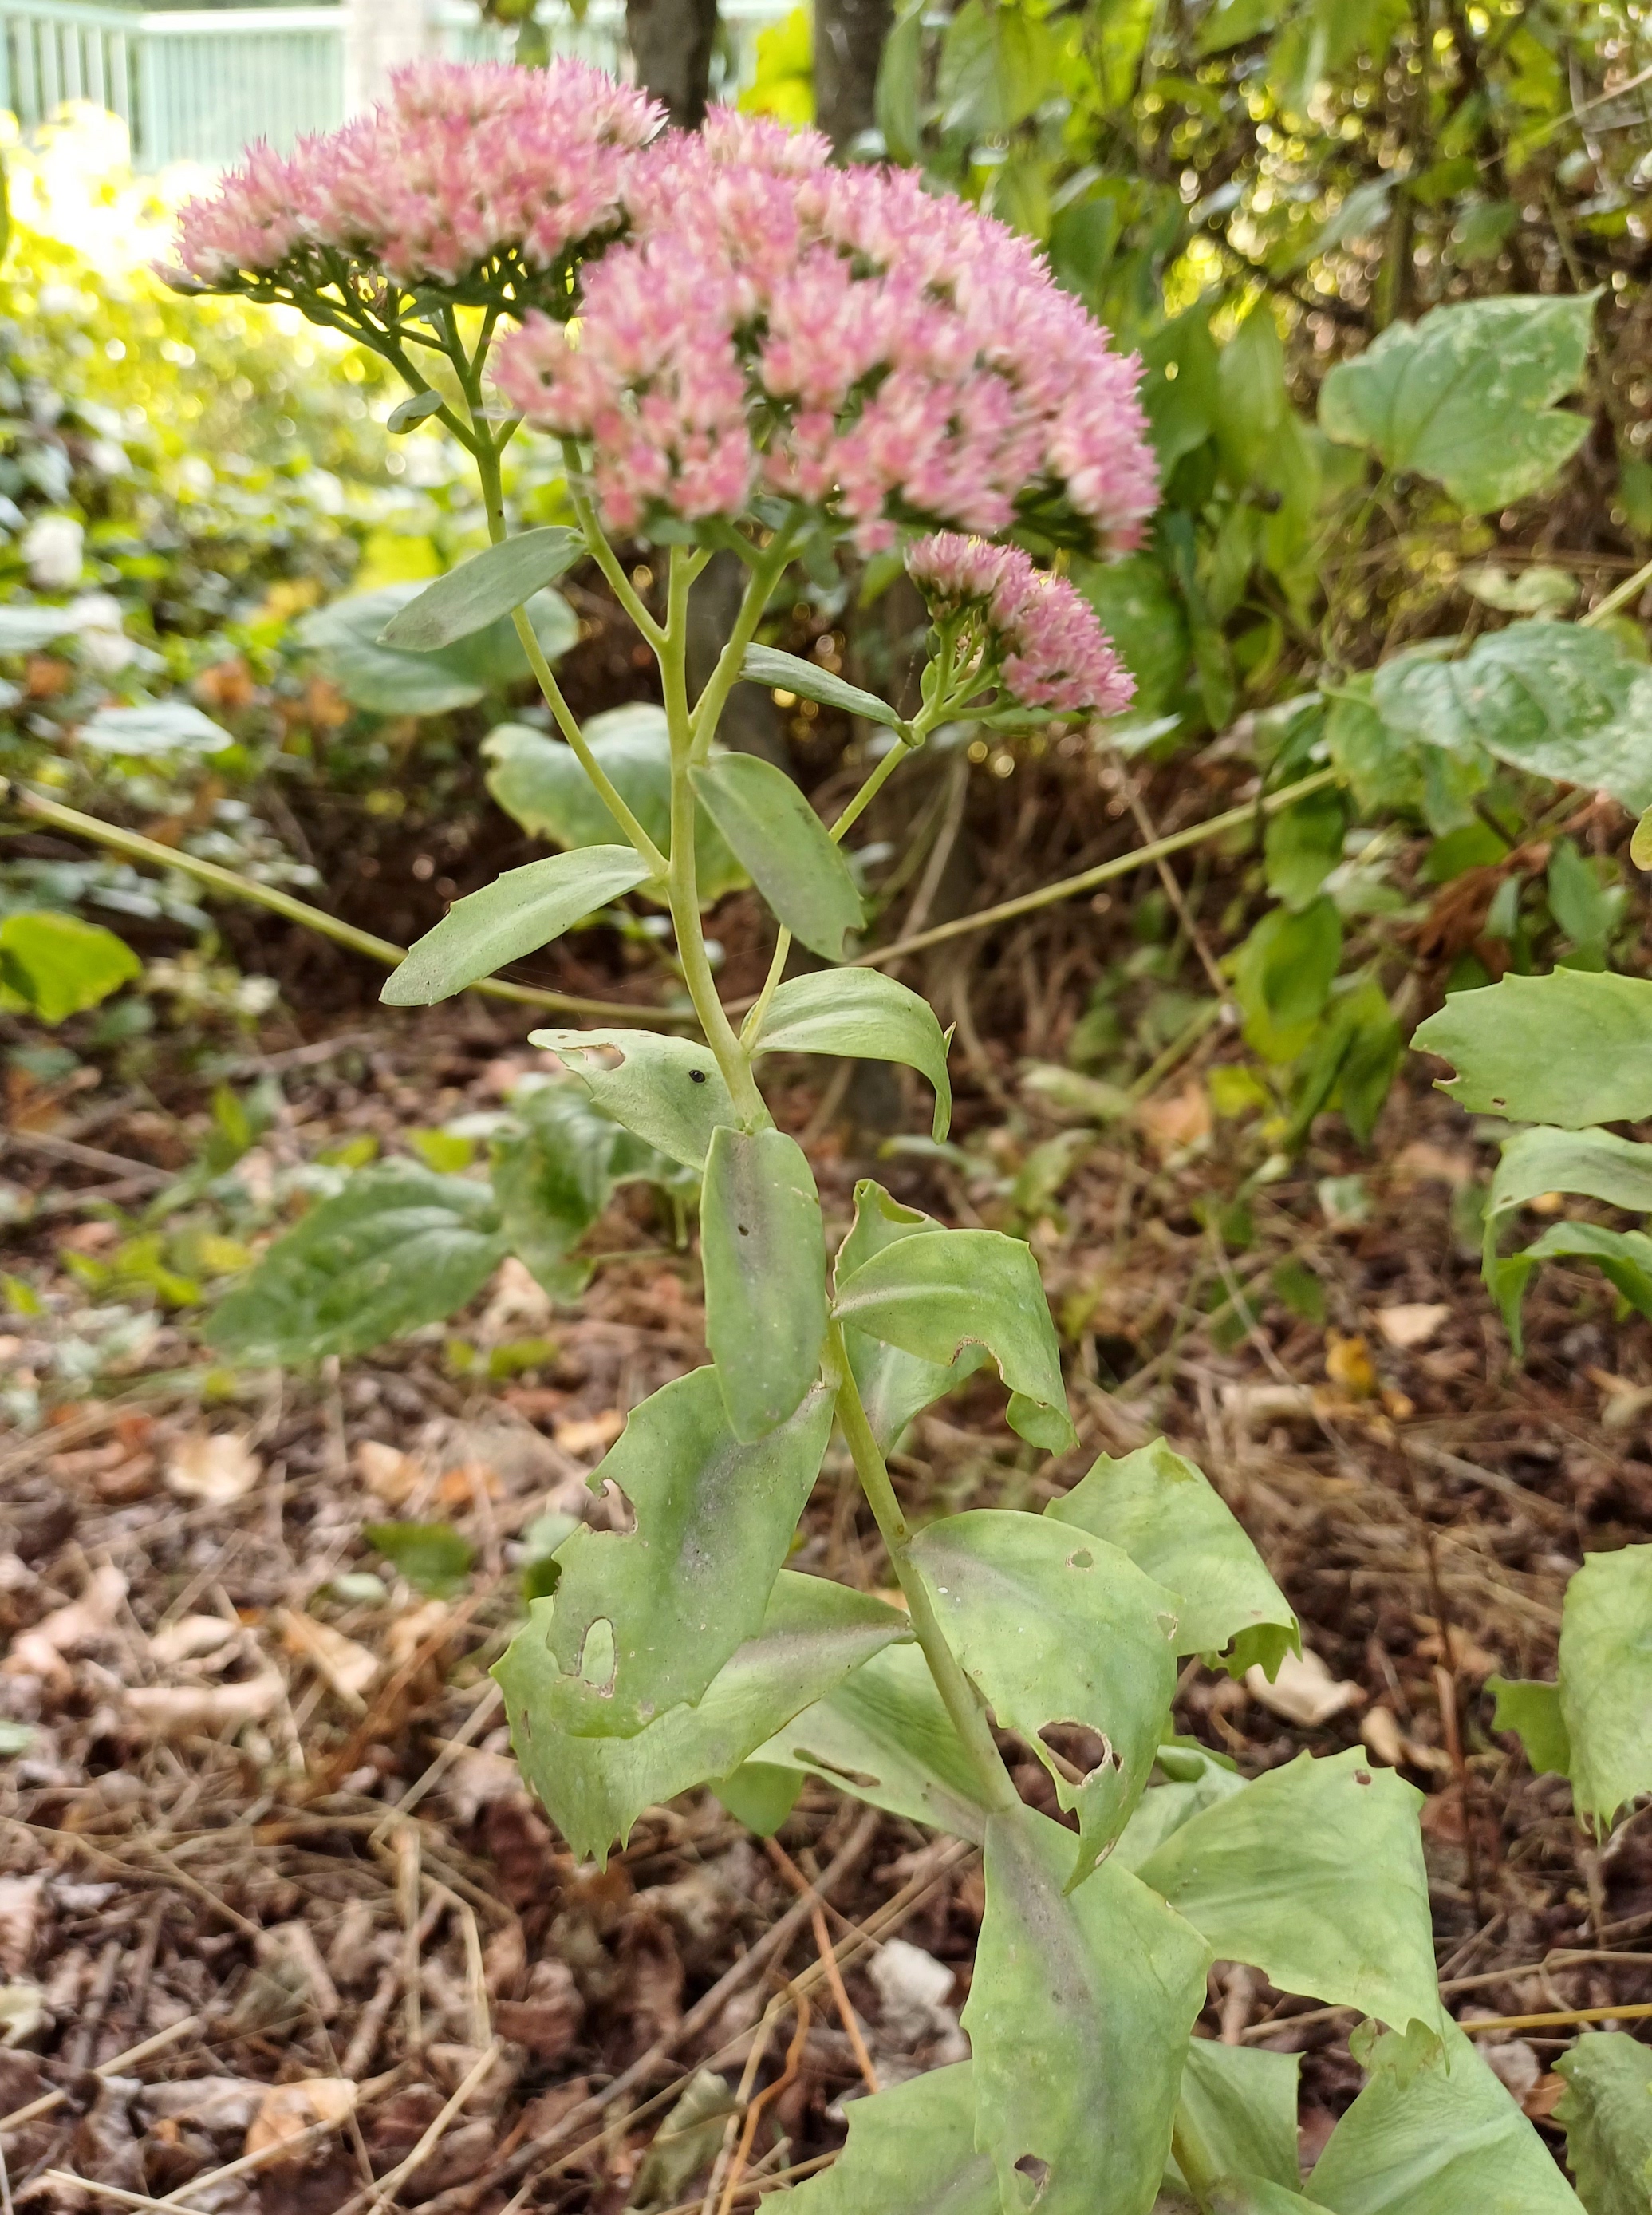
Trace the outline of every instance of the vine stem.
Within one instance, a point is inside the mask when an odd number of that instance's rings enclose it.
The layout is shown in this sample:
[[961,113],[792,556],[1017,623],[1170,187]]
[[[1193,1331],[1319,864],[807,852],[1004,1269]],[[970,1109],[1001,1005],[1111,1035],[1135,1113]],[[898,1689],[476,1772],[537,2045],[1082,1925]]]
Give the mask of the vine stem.
[[985,1807],[997,1813],[1019,1808],[1022,1803],[988,1724],[985,1709],[947,1641],[910,1551],[912,1536],[871,1427],[847,1357],[840,1325],[829,1323],[828,1348],[838,1373],[837,1414],[853,1461],[907,1605],[913,1629],[939,1695],[975,1768]]

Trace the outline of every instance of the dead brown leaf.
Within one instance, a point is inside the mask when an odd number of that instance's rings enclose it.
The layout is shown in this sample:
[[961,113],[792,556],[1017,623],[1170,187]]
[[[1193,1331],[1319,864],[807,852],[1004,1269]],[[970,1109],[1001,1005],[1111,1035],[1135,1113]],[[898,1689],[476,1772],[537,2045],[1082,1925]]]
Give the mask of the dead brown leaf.
[[582,1459],[603,1453],[616,1441],[625,1427],[625,1416],[617,1409],[609,1409],[592,1417],[572,1417],[556,1425],[553,1442],[560,1451]]
[[51,1613],[15,1639],[0,1670],[7,1674],[35,1676],[59,1684],[69,1680],[64,1659],[100,1642],[112,1629],[127,1591],[127,1579],[113,1565],[106,1563],[92,1570],[79,1599]]
[[286,1652],[308,1663],[346,1704],[359,1713],[364,1704],[364,1695],[379,1675],[379,1659],[365,1647],[308,1614],[291,1610],[276,1618]]
[[1374,1320],[1379,1332],[1387,1344],[1399,1351],[1408,1351],[1429,1343],[1448,1320],[1453,1310],[1447,1303],[1402,1303],[1376,1310]]
[[246,2156],[266,2155],[272,2149],[297,2139],[319,2125],[341,2126],[353,2111],[359,2088],[348,2078],[332,2077],[303,2079],[268,2088],[248,2130],[244,2147]]
[[213,1736],[258,1721],[272,1713],[285,1697],[285,1684],[278,1672],[272,1670],[247,1679],[229,1684],[178,1687],[127,1687],[125,1703],[134,1721],[150,1733],[163,1737],[199,1734]]
[[425,1481],[425,1472],[417,1458],[393,1446],[372,1440],[360,1441],[354,1453],[357,1469],[370,1493],[389,1506],[404,1506]]
[[242,1433],[196,1432],[176,1441],[169,1451],[165,1470],[166,1484],[176,1495],[210,1506],[228,1506],[243,1498],[259,1482],[263,1467]]
[[1306,1647],[1300,1658],[1287,1653],[1271,1684],[1259,1666],[1246,1671],[1245,1684],[1252,1699],[1283,1718],[1305,1728],[1315,1728],[1349,1708],[1362,1704],[1367,1697],[1358,1683],[1335,1679],[1322,1658]]

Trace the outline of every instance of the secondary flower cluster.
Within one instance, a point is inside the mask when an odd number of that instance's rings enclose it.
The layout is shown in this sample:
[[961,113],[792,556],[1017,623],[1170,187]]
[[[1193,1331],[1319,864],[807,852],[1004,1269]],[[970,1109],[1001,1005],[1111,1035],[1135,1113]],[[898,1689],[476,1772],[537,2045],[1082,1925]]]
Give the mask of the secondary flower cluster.
[[999,682],[1018,700],[1059,715],[1083,713],[1117,714],[1130,703],[1134,680],[1117,659],[1090,604],[1066,580],[1037,569],[1024,550],[949,531],[919,541],[907,552],[906,567],[938,624],[954,625],[963,617],[978,624],[979,682]]
[[260,144],[211,198],[193,200],[181,211],[179,260],[186,278],[211,289],[251,290],[248,279],[304,294],[328,281],[327,254],[344,257],[356,279],[375,289],[382,273],[398,285],[463,291],[499,257],[513,257],[530,271],[543,273],[615,233],[622,221],[626,161],[660,129],[663,110],[603,72],[567,61],[549,71],[431,60],[397,73],[389,101],[330,135],[305,138],[287,158]]

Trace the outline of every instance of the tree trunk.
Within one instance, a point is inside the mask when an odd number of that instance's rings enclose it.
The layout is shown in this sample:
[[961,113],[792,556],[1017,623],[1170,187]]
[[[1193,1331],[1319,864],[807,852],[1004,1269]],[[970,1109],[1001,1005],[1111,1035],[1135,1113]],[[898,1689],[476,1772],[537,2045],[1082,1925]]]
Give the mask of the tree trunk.
[[875,126],[875,85],[882,54],[893,18],[893,0],[816,0],[814,66],[817,121],[841,159],[848,154],[858,137]]
[[626,0],[627,36],[640,85],[666,106],[672,124],[695,130],[703,121],[708,98],[710,64],[717,27],[717,0]]

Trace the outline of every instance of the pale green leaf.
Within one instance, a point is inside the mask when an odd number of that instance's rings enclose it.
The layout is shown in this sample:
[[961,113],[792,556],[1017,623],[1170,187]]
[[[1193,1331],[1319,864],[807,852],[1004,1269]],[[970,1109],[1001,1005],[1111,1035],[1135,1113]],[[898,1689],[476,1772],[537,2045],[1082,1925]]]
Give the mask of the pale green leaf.
[[925,2073],[845,2105],[849,2135],[844,2151],[829,2170],[804,2182],[788,2199],[797,2215],[1000,2215],[1001,2204],[991,2158],[976,2149],[974,2068],[964,2061]]
[[907,727],[896,712],[881,699],[811,661],[769,647],[754,645],[747,647],[740,673],[744,680],[766,688],[783,690],[899,732]]
[[365,1525],[362,1534],[366,1543],[388,1561],[407,1582],[429,1597],[452,1599],[463,1590],[474,1559],[474,1549],[470,1541],[450,1524],[392,1521]]
[[786,1819],[795,1805],[804,1782],[801,1771],[757,1759],[747,1759],[729,1776],[713,1782],[714,1795],[735,1819],[759,1837],[772,1837]]
[[577,849],[505,872],[487,887],[455,902],[443,920],[417,942],[380,991],[382,1003],[397,1006],[425,1005],[448,997],[541,948],[646,880],[648,868],[632,848],[609,845]]
[[1036,1261],[1025,1243],[990,1230],[945,1230],[898,1239],[838,1279],[833,1312],[839,1322],[942,1368],[952,1364],[966,1347],[983,1347],[1011,1394],[1007,1420],[1019,1435],[1049,1451],[1068,1451],[1077,1440],[1068,1411],[1055,1337]]
[[1585,2033],[1554,2065],[1568,2086],[1554,2111],[1554,2119],[1566,2128],[1568,2161],[1588,2215],[1644,2215],[1652,2203],[1652,2048],[1623,2032]]
[[[1081,1883],[1117,1836],[1146,1788],[1173,1693],[1176,1597],[1142,1573],[1119,1548],[1016,1510],[980,1510],[940,1519],[918,1533],[910,1552],[948,1642],[1002,1727],[1015,1730],[1049,1770],[1061,1805],[1080,1818],[1075,1856],[1068,1834],[1070,1881]],[[1105,1740],[1093,1767],[1074,1782],[1062,1774],[1041,1733],[1062,1724],[1076,1724]]]
[[1554,1225],[1527,1248],[1495,1261],[1485,1271],[1497,1298],[1517,1354],[1522,1351],[1518,1311],[1526,1277],[1546,1259],[1582,1259],[1593,1261],[1627,1302],[1643,1314],[1652,1316],[1652,1238],[1640,1230],[1623,1231],[1585,1222],[1564,1221]]
[[785,771],[754,755],[730,753],[689,772],[697,798],[776,917],[805,945],[829,961],[843,960],[849,935],[860,930],[865,919],[861,899],[841,851],[833,842],[802,792]]
[[896,979],[873,970],[844,968],[802,976],[780,984],[773,997],[755,1042],[756,1051],[824,1053],[901,1063],[917,1070],[929,1083],[936,1096],[932,1136],[937,1143],[945,1140],[950,1123],[951,1096],[946,1062],[948,1040],[927,1001]]
[[556,1729],[551,1711],[561,1673],[547,1642],[554,1600],[539,1599],[494,1672],[505,1694],[513,1746],[526,1780],[556,1821],[575,1857],[603,1861],[615,1841],[623,1844],[642,1811],[702,1783],[726,1777],[793,1715],[826,1695],[837,1682],[888,1644],[910,1635],[904,1616],[877,1600],[822,1580],[782,1572],[770,1597],[761,1629],[736,1651],[694,1706],[680,1705],[630,1738],[579,1738]]
[[1369,2059],[1370,2080],[1333,2132],[1306,2184],[1314,2200],[1334,2215],[1583,2215],[1578,2202],[1539,2135],[1465,2035],[1446,2021],[1442,2039],[1416,2023],[1407,2038],[1392,2031],[1377,2041]]
[[513,1251],[549,1294],[571,1299],[583,1288],[590,1265],[567,1259],[571,1250],[603,1214],[618,1182],[664,1166],[648,1150],[595,1108],[580,1086],[566,1082],[518,1093],[512,1104],[513,1120],[494,1138],[490,1173],[505,1233]]
[[740,1439],[758,1439],[791,1415],[817,1377],[827,1322],[824,1235],[817,1193],[807,1159],[794,1138],[774,1129],[749,1133],[719,1126],[712,1134],[701,1197],[701,1236],[706,1302],[706,1335],[731,1424]]
[[1457,504],[1474,513],[1490,512],[1536,491],[1558,471],[1587,435],[1588,418],[1555,411],[1553,403],[1580,386],[1588,355],[1596,294],[1535,297],[1503,296],[1437,307],[1415,324],[1392,323],[1357,358],[1333,367],[1320,387],[1319,422],[1332,441],[1370,449],[1390,472],[1426,475],[1442,484]]
[[[915,1416],[951,1390],[988,1358],[983,1347],[966,1347],[949,1365],[927,1360],[846,1325],[842,1336],[873,1436],[885,1453],[893,1449]],[[835,1259],[835,1279],[841,1285],[872,1255],[906,1237],[939,1230],[942,1226],[922,1212],[902,1206],[872,1179],[863,1179],[854,1187],[855,1216]]]
[[405,652],[428,653],[445,647],[510,614],[584,557],[584,538],[576,531],[551,526],[528,531],[483,550],[426,586],[394,615],[378,635],[382,645]]
[[37,604],[12,603],[0,607],[0,655],[26,655],[38,653],[76,630],[80,623],[71,606],[56,606]]
[[1641,1233],[1618,1233],[1591,1224],[1559,1224],[1521,1252],[1503,1258],[1497,1252],[1501,1233],[1518,1208],[1550,1192],[1580,1193],[1643,1214],[1652,1212],[1652,1146],[1636,1144],[1596,1127],[1576,1132],[1541,1126],[1521,1132],[1507,1142],[1489,1196],[1485,1212],[1484,1272],[1519,1352],[1520,1344],[1520,1310],[1526,1283],[1539,1261],[1550,1254],[1590,1255],[1601,1261],[1612,1281],[1643,1313],[1652,1308],[1652,1244]]
[[612,1483],[634,1516],[634,1527],[623,1532],[581,1527],[557,1551],[561,1571],[544,1644],[554,1675],[541,1682],[541,1713],[559,1730],[583,1736],[633,1736],[675,1704],[695,1702],[741,1642],[756,1634],[823,1456],[832,1420],[831,1396],[817,1390],[787,1421],[756,1445],[740,1442],[729,1429],[715,1371],[705,1365],[670,1382],[632,1411],[623,1433],[589,1480],[594,1491]]
[[714,1055],[702,1045],[663,1034],[640,1031],[543,1029],[529,1034],[531,1043],[556,1053],[603,1113],[672,1160],[694,1169],[702,1169],[713,1131],[738,1122],[732,1100]]
[[230,733],[189,702],[175,698],[134,707],[101,706],[77,728],[77,744],[95,752],[136,759],[220,752],[235,744]]
[[1177,2127],[1196,2146],[1207,2169],[1215,2175],[1269,2181],[1294,2192],[1301,2180],[1298,2158],[1298,2080],[1300,2056],[1194,2038],[1189,2043],[1183,2072]]
[[[1114,1847],[1111,1858],[1135,1874],[1171,1834],[1195,1816],[1246,1789],[1245,1778],[1207,1756],[1198,1762],[1197,1774],[1189,1776],[1178,1776],[1163,1783],[1150,1786],[1136,1806]],[[1184,1749],[1159,1748],[1159,1765]]]
[[400,434],[415,426],[439,411],[443,404],[442,395],[434,389],[407,396],[394,408],[386,420],[386,427],[392,433]]
[[1609,1826],[1627,1802],[1652,1789],[1652,1543],[1589,1555],[1568,1585],[1563,1602],[1557,1672],[1561,1709],[1570,1749],[1569,1770],[1576,1812],[1601,1827]]
[[1265,2176],[1223,2177],[1213,2188],[1208,2215],[1329,2215],[1319,2202],[1315,2202]]
[[1126,1552],[1148,1576],[1179,1596],[1175,1651],[1216,1656],[1230,1647],[1226,1666],[1235,1677],[1258,1662],[1272,1678],[1286,1652],[1301,1650],[1297,1621],[1242,1527],[1201,1471],[1160,1439],[1121,1459],[1100,1457],[1077,1487],[1048,1504],[1045,1515],[1104,1539]]
[[142,973],[142,964],[130,947],[112,931],[72,915],[50,911],[19,911],[0,921],[0,984],[21,997],[41,1022],[54,1026],[100,1003],[121,985]]
[[977,2144],[992,2156],[1006,2215],[1141,2215],[1150,2207],[1168,2155],[1187,2040],[1204,2000],[1210,1950],[1198,1934],[1130,1874],[1107,1862],[1074,1894],[1062,1891],[1071,1857],[1072,1834],[1027,1807],[989,1819],[985,1850],[986,1907],[964,2023],[972,2043],[976,2082]]
[[[410,653],[380,642],[384,627],[426,589],[425,582],[413,580],[348,597],[305,616],[294,629],[299,644],[317,656],[330,678],[354,704],[383,715],[428,715],[467,707],[529,676],[529,666],[511,622],[503,617],[434,653]],[[561,596],[549,590],[535,593],[527,606],[529,618],[547,659],[557,660],[578,638],[578,621]]]
[[1494,1697],[1493,1729],[1517,1733],[1533,1773],[1569,1775],[1570,1766],[1569,1742],[1560,1703],[1560,1689],[1557,1684],[1533,1680],[1512,1680],[1493,1675],[1485,1680],[1485,1690]]
[[1178,1828],[1140,1868],[1141,1876],[1205,1935],[1219,1957],[1257,1966],[1279,1990],[1357,2008],[1395,2024],[1440,2019],[1432,1930],[1418,1818],[1423,1796],[1391,1770],[1368,1766],[1362,1749],[1320,1760],[1306,1753]]
[[1440,1084],[1465,1111],[1570,1128],[1652,1116],[1652,980],[1562,969],[1542,977],[1507,976],[1494,986],[1454,994],[1414,1033],[1413,1046],[1453,1064],[1459,1075]]
[[393,1160],[354,1173],[340,1194],[314,1207],[294,1230],[278,1241],[214,1312],[203,1335],[213,1350],[248,1367],[302,1367],[330,1355],[353,1356],[425,1323],[444,1320],[476,1295],[507,1251],[494,1199],[487,1186],[434,1173],[410,1162]]

